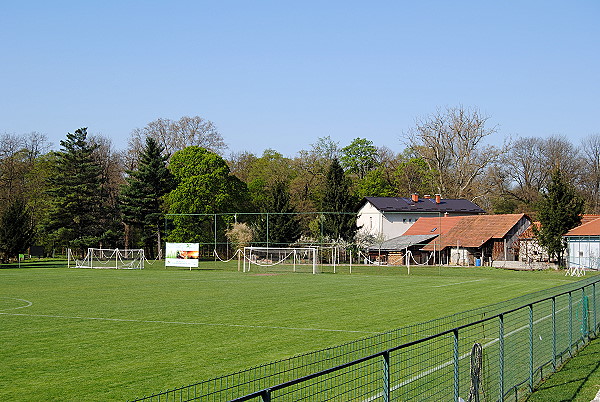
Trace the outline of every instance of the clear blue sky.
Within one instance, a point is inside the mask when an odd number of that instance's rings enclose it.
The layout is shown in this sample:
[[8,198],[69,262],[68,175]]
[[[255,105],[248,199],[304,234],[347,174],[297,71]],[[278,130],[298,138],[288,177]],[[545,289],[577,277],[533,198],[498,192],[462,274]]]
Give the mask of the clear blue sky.
[[214,122],[232,151],[248,151],[259,153],[270,147],[290,156],[327,135],[344,146],[359,136],[398,151],[402,150],[401,134],[413,126],[416,120],[448,106],[476,107],[490,117],[489,125],[498,125],[499,137],[563,135],[577,144],[582,137],[600,133],[600,1],[200,1],[4,1],[0,11],[0,133],[22,134],[33,131],[45,133],[54,144],[79,127],[87,126],[90,133],[110,136],[118,149],[125,148],[130,131],[160,117],[177,119],[185,115],[199,115]]

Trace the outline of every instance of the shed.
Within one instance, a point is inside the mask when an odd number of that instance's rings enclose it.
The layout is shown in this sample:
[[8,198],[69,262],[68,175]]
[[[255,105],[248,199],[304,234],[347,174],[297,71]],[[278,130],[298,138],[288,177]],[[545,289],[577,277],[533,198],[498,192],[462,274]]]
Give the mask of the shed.
[[600,270],[600,218],[597,218],[581,225],[569,231],[564,236],[567,242],[568,258],[568,268],[574,268],[574,267],[597,270]]
[[427,261],[423,261],[421,254],[418,250],[426,244],[432,239],[438,236],[437,234],[417,235],[407,235],[405,234],[385,241],[380,244],[373,245],[368,249],[369,255],[369,259],[383,264],[394,265],[404,265],[407,263],[404,259],[407,251],[410,250],[417,263],[426,263]]
[[440,261],[460,265],[474,265],[476,259],[481,259],[485,262],[490,262],[495,260],[508,261],[517,260],[519,251],[517,238],[531,225],[531,220],[526,214],[500,214],[498,215],[483,215],[462,217],[448,232],[441,235],[434,241],[423,247],[422,251],[433,251],[437,248],[440,252]]

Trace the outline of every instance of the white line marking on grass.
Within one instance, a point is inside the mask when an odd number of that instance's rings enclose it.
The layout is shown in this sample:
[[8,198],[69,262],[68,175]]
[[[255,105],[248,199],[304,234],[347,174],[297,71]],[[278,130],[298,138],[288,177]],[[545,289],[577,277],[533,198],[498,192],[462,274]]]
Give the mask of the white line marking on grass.
[[31,317],[54,318],[68,319],[91,320],[104,321],[123,322],[146,323],[164,324],[187,325],[210,326],[232,327],[249,328],[279,329],[283,330],[306,331],[337,332],[368,334],[376,334],[380,332],[375,332],[351,330],[316,328],[287,327],[281,326],[253,325],[237,324],[212,323],[198,322],[184,322],[172,321],[150,320],[125,319],[113,318],[91,317],[73,316],[53,315],[35,314],[13,313],[8,313],[0,312],[0,315],[21,316]]
[[21,301],[26,303],[26,305],[16,307],[0,309],[0,311],[13,310],[30,307],[33,303],[30,301],[24,299],[9,297],[0,297],[0,299],[4,299]]
[[485,279],[480,279],[478,280],[474,280],[461,282],[457,283],[453,283],[441,285],[433,286],[431,287],[441,287],[457,285],[469,283],[482,281]]

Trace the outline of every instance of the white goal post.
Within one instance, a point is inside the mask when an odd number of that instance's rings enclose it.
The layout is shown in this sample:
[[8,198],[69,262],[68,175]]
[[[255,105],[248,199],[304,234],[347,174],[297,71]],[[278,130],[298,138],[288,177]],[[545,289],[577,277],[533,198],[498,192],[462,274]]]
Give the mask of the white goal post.
[[68,249],[68,267],[81,268],[110,269],[144,269],[145,255],[143,249],[114,249],[92,248],[88,248],[87,253],[82,260],[76,259],[70,249]]
[[243,252],[243,257],[244,263],[243,268],[243,272],[250,272],[252,266],[255,266],[254,271],[262,272],[266,271],[301,272],[311,272],[314,274],[318,274],[317,263],[317,248],[313,247],[290,248],[272,247],[244,247]]

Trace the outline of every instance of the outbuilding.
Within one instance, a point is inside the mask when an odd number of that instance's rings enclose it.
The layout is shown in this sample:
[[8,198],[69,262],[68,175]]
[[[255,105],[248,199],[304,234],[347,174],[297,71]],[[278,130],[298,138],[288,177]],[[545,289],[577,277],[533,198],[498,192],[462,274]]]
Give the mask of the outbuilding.
[[595,219],[573,229],[568,232],[564,236],[567,242],[568,257],[567,258],[568,268],[578,268],[600,270],[600,219]]

